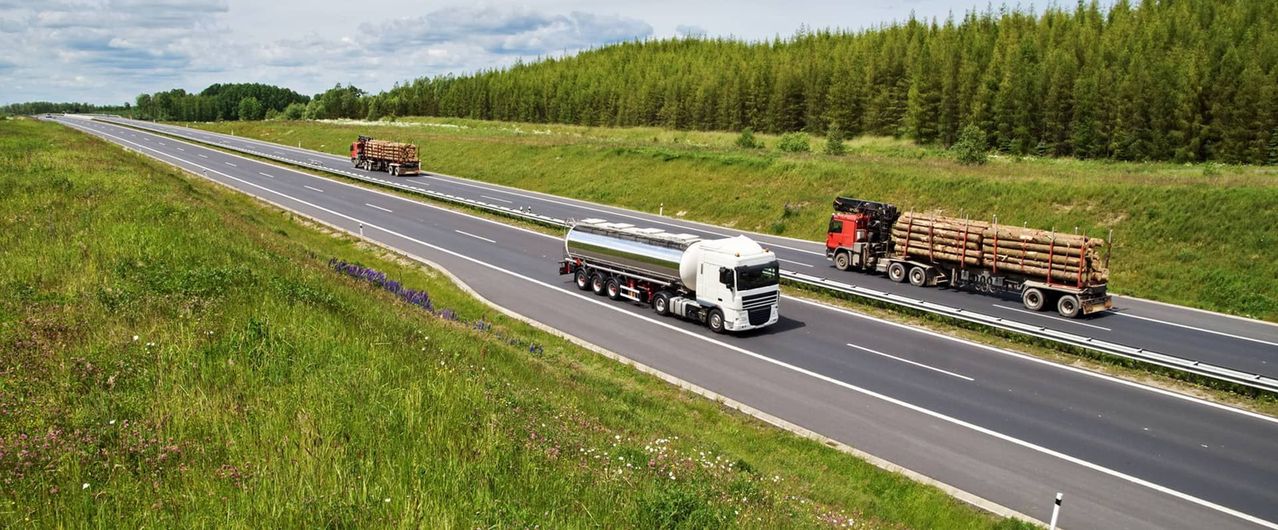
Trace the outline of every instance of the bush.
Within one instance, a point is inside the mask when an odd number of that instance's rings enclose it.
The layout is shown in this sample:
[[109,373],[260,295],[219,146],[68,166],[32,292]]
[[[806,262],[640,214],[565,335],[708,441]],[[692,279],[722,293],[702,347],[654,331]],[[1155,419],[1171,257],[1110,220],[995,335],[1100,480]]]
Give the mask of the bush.
[[795,132],[782,135],[777,145],[778,149],[784,152],[808,152],[811,150],[809,137],[806,133]]
[[739,147],[749,149],[755,149],[762,148],[763,144],[755,137],[752,128],[747,127],[741,131],[741,132],[735,143]]
[[306,110],[306,105],[304,104],[295,102],[288,105],[281,113],[280,117],[285,120],[298,120],[302,119]]
[[957,141],[951,148],[960,163],[971,165],[980,165],[987,162],[987,146],[985,134],[978,126],[968,124],[961,132]]
[[828,129],[826,143],[824,149],[824,154],[836,156],[846,154],[846,147],[844,143],[844,136],[840,126],[836,123],[832,123]]

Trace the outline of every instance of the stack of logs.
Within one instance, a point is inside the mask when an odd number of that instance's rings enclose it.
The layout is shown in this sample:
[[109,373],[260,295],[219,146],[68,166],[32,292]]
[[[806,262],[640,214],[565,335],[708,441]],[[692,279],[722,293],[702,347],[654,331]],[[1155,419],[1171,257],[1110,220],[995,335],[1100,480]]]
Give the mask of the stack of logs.
[[939,216],[928,216],[907,212],[900,216],[892,228],[896,257],[916,257],[938,262],[962,263],[966,266],[983,268],[1043,279],[1050,277],[1051,282],[1082,286],[1108,283],[1108,273],[1101,254],[1106,241],[1079,235],[1066,234]]
[[405,163],[418,161],[417,147],[413,144],[394,142],[381,140],[369,139],[366,143],[367,150],[366,156],[377,159],[384,160],[388,160],[397,163]]

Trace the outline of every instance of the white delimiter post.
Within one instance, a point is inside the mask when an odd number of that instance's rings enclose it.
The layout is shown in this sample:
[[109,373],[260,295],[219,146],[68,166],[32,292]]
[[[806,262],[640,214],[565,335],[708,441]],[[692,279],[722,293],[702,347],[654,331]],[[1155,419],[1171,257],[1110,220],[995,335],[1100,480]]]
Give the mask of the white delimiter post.
[[[363,231],[364,226],[361,221],[361,223],[359,223],[359,233],[362,238],[364,234]],[[1059,506],[1059,502],[1058,500],[1058,504]]]
[[1062,503],[1063,493],[1058,492],[1055,498],[1054,506],[1049,526],[1049,530],[1055,530],[1057,524],[1059,513]]

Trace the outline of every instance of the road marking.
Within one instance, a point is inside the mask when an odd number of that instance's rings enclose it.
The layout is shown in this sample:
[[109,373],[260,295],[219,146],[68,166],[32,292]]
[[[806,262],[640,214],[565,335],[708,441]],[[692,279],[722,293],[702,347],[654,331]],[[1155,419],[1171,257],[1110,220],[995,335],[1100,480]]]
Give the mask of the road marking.
[[258,174],[269,178],[275,178],[274,176],[263,172],[258,172]]
[[[230,179],[297,202],[353,222],[357,222],[386,233],[543,287],[671,330],[813,378],[932,417],[1071,463],[1253,523],[1274,530],[1278,530],[1278,524],[1127,474],[974,424],[803,368],[709,337],[624,309],[619,305],[609,303],[505,269],[480,260],[364,221],[198,164],[190,164]],[[882,322],[1008,354],[1083,373],[1094,373],[987,346],[929,331],[887,321]],[[1272,421],[1278,420],[1257,414],[1166,391],[1160,392]],[[879,319],[801,299],[794,300],[874,320]],[[181,159],[108,133],[102,133],[181,162]],[[1161,390],[1107,376],[1102,377],[1153,391]],[[475,216],[441,208],[437,208],[466,217],[481,219]],[[352,188],[370,191],[365,188],[348,184]],[[265,202],[275,203],[263,198]],[[314,176],[296,171],[300,174]]]
[[157,143],[161,146],[165,146],[167,145],[163,142],[159,142]]
[[185,149],[181,147],[177,147],[177,150],[182,151],[183,151],[184,153]]
[[318,188],[313,187],[308,185],[304,185],[304,187],[315,191],[318,192],[323,193],[323,190]]
[[1111,313],[1118,315],[1182,328],[1248,341],[1274,346],[1278,346],[1278,343],[1250,337],[1186,325],[1178,323],[1170,322],[1123,312],[1111,311]]
[[513,204],[513,201],[508,200],[490,196],[486,195],[479,195],[483,198],[493,200],[510,204]]
[[234,167],[238,167],[236,164],[232,163],[233,162],[226,161],[225,164]]
[[1081,322],[1075,320],[1041,313],[1024,309],[997,304],[990,304],[995,307],[1018,312],[1037,316],[1061,321],[1081,326],[1085,326],[1100,329],[1106,331],[1112,331],[1112,329],[1092,324]]
[[780,261],[811,268],[814,265],[794,261],[780,258],[776,258]]
[[479,236],[466,232],[459,230],[453,230],[457,233],[481,240],[491,243],[496,243],[494,240]]
[[206,155],[202,154],[198,154],[199,157],[204,158],[208,158]]
[[899,361],[924,368],[969,381],[974,381],[973,378],[913,361],[884,353],[878,351],[849,343],[848,342],[847,346],[867,352]]
[[368,203],[365,203],[365,205],[388,213],[393,213],[392,210],[382,207]]

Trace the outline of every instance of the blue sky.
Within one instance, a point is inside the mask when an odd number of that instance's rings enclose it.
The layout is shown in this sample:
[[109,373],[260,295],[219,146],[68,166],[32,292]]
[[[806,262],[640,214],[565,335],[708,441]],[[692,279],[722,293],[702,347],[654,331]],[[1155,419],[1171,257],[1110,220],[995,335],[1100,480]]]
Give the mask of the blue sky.
[[909,17],[912,12],[921,18],[942,18],[988,4],[971,0],[888,0],[787,2],[782,1],[552,0],[525,3],[379,0],[338,1],[155,0],[0,0],[0,48],[7,51],[0,61],[0,103],[38,100],[107,103],[130,101],[139,93],[178,88],[197,91],[214,82],[261,82],[289,87],[309,95],[341,83],[352,83],[373,93],[388,88],[395,82],[430,75],[469,72],[631,39],[670,37],[688,33],[756,39],[790,35],[803,24],[812,27],[862,28]]

